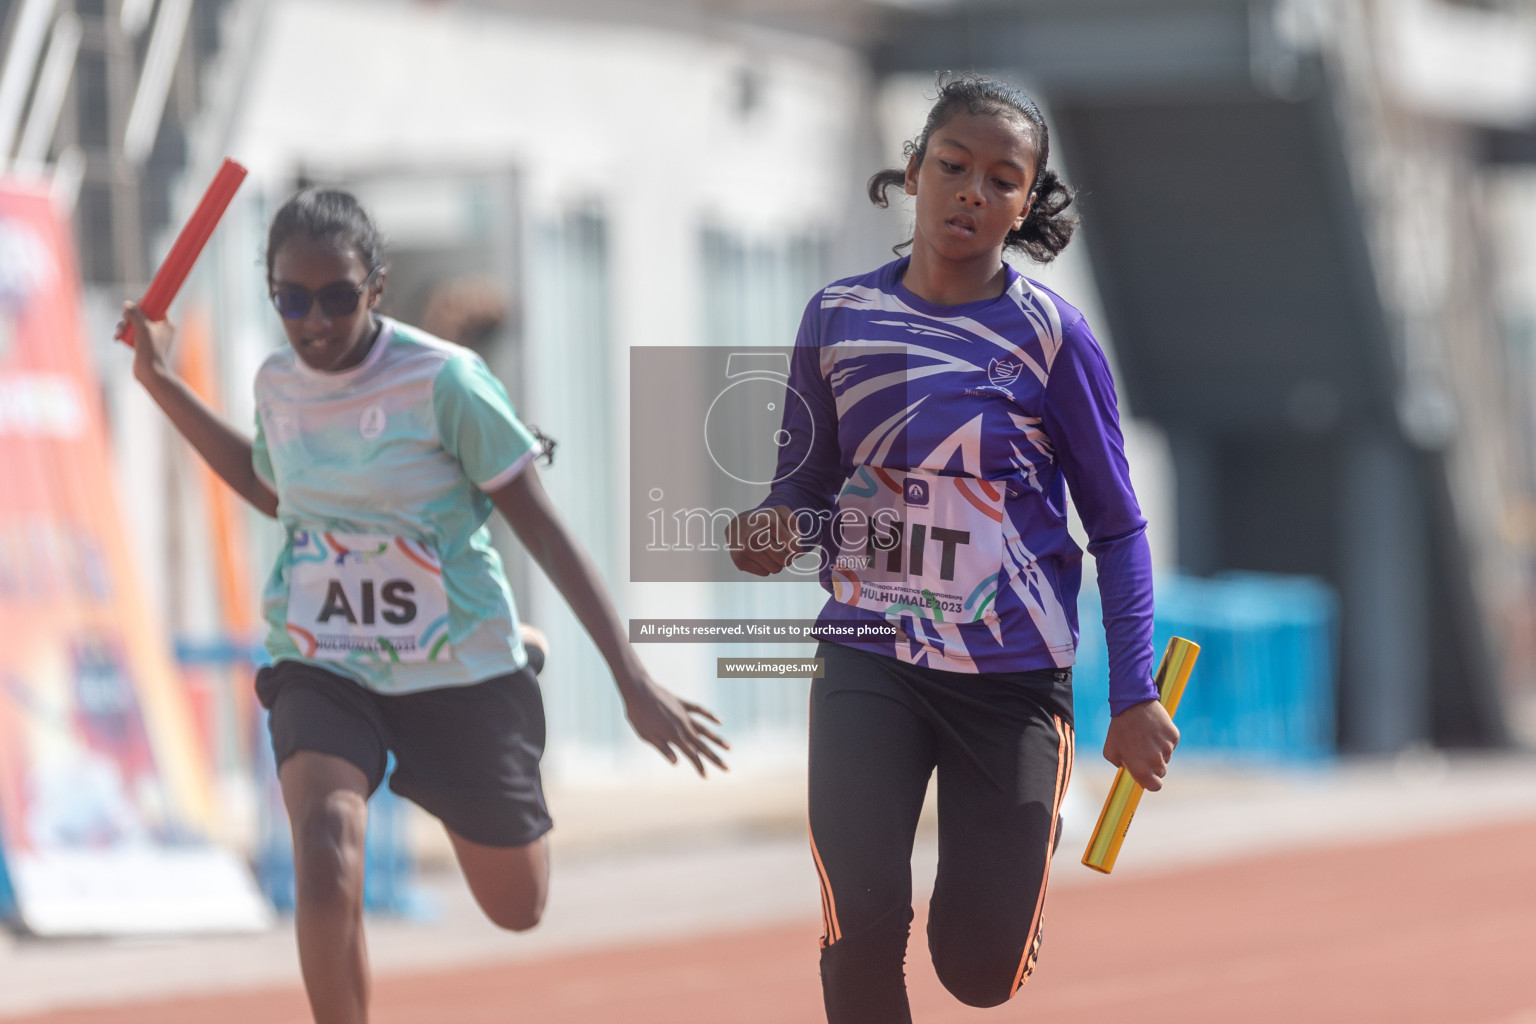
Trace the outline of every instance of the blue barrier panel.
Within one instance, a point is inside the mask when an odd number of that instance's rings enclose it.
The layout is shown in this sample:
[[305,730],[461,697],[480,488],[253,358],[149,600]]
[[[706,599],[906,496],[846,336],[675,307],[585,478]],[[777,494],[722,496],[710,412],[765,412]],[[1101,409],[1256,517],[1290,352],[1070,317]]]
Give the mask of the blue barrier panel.
[[[1171,635],[1183,636],[1202,646],[1199,660],[1179,710],[1180,749],[1271,760],[1308,760],[1330,756],[1333,751],[1338,608],[1336,598],[1329,586],[1313,578],[1234,573],[1207,579],[1173,576],[1157,579],[1154,654],[1158,658]],[[1107,661],[1097,593],[1085,590],[1079,605],[1081,637],[1074,677],[1074,699],[1080,751],[1099,750],[1109,723]]]
[[18,909],[4,854],[4,842],[0,840],[0,924],[14,921],[18,915]]
[[174,653],[177,663],[183,667],[217,667],[245,664],[256,666],[269,664],[270,660],[261,640],[245,640],[226,636],[198,637],[177,637],[174,641]]

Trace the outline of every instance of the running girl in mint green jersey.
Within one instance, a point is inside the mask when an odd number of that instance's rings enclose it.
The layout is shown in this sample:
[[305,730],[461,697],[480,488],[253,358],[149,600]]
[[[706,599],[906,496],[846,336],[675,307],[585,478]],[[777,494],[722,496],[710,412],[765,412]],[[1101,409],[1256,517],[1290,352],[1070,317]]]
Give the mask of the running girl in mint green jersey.
[[318,1024],[360,1024],[368,1019],[369,979],[362,927],[363,851],[368,798],[383,780],[388,752],[397,758],[390,786],[443,821],[470,887],[486,915],[500,927],[526,931],[540,920],[547,892],[547,815],[539,771],[546,730],[537,679],[542,650],[525,648],[509,586],[484,524],[498,508],[574,610],[610,665],[635,732],[675,764],[679,753],[702,775],[726,745],[704,722],[719,719],[654,683],[633,651],[597,572],[552,509],[532,464],[542,444],[518,419],[503,388],[474,352],[376,314],[386,277],[375,226],[353,196],[337,190],[307,190],[290,198],[273,218],[267,247],[268,288],[291,345],[268,358],[256,377],[257,433],[249,439],[203,404],[169,367],[173,325],[148,321],[134,303],[123,307],[137,338],[134,375],[211,467],[251,505],[282,522],[288,537],[263,593],[272,666],[257,675],[294,839],[299,954],[306,988]]

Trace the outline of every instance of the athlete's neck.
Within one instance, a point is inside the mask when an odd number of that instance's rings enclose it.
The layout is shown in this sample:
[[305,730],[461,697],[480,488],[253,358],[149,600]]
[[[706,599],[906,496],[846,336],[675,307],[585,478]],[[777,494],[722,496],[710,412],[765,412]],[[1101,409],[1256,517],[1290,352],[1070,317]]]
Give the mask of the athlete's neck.
[[956,305],[996,298],[1006,290],[1008,282],[1007,267],[1002,261],[1000,252],[990,252],[966,261],[946,260],[922,247],[920,241],[915,241],[911,258],[901,280],[906,289],[919,298],[935,305]]
[[366,360],[381,332],[382,323],[377,316],[372,316],[370,325],[364,337],[331,372],[342,372],[354,368]]

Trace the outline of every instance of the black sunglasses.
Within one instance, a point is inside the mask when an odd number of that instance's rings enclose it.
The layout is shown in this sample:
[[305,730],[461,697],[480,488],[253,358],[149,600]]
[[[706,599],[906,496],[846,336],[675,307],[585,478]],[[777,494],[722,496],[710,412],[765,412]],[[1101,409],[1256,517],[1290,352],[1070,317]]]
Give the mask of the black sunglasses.
[[286,285],[272,289],[270,295],[274,305],[281,316],[286,319],[300,319],[306,316],[314,303],[318,303],[321,312],[325,317],[337,318],[349,316],[357,310],[362,293],[367,289],[380,270],[376,267],[359,286],[344,280],[328,284],[313,292],[297,285]]

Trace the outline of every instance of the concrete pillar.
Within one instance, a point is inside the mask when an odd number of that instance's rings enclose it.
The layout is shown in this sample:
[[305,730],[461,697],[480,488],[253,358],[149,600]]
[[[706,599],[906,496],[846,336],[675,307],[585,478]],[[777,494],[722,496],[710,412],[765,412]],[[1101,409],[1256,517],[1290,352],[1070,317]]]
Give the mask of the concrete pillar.
[[1412,454],[1404,442],[1380,430],[1368,428],[1347,441],[1342,492],[1341,566],[1343,634],[1341,745],[1344,750],[1368,753],[1393,752],[1429,737],[1429,605],[1430,567],[1422,494]]
[[1179,565],[1183,571],[1198,575],[1208,575],[1222,567],[1223,546],[1221,532],[1217,444],[1210,433],[1197,427],[1179,426],[1169,428],[1168,435],[1176,482],[1177,546]]

